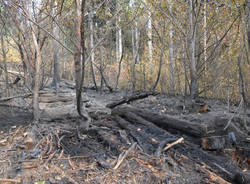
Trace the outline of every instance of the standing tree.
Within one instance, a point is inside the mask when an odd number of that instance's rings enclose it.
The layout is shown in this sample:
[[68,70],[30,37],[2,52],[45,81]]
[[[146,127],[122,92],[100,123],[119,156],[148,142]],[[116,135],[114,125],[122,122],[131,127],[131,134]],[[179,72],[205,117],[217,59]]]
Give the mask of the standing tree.
[[81,128],[85,128],[88,129],[90,121],[90,118],[87,113],[83,110],[82,95],[85,67],[85,34],[84,36],[85,30],[85,26],[84,24],[85,18],[84,14],[85,10],[85,0],[82,0],[82,3],[80,3],[80,0],[75,0],[76,24],[75,22],[76,29],[75,27],[76,45],[74,57],[75,71],[75,75],[76,91],[77,109],[78,113],[83,121],[84,122],[80,124]]

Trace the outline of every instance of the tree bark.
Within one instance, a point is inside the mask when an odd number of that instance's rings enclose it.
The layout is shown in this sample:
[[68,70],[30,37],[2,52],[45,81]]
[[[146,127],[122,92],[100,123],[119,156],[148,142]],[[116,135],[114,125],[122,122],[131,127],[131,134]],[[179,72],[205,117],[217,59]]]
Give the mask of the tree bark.
[[156,95],[157,93],[152,92],[148,92],[146,93],[142,93],[133,95],[129,97],[125,97],[122,99],[111,103],[106,105],[106,107],[111,108],[111,109],[119,105],[126,104],[124,103],[129,103],[133,101],[141,99],[146,98],[151,95]]
[[93,50],[94,46],[94,37],[93,22],[93,10],[94,6],[93,5],[93,1],[91,1],[91,5],[89,9],[90,9],[89,12],[88,17],[89,21],[90,37],[90,52],[91,50],[90,64],[91,72],[92,80],[96,88],[97,91],[98,89],[97,84],[96,82],[94,69],[93,64],[95,58],[95,54]]
[[[169,50],[169,61],[170,77],[170,93],[173,94],[174,92],[175,83],[174,80],[174,58],[173,54],[174,49],[173,46],[174,48],[173,41],[173,26],[171,22],[170,21],[169,34],[170,43]],[[172,15],[172,0],[169,0],[170,6],[170,12]]]
[[250,51],[250,0],[246,0],[246,2],[248,10],[248,27],[247,31],[248,41],[248,48]]
[[33,25],[31,25],[32,30],[32,34],[33,42],[35,47],[36,55],[35,72],[35,79],[33,93],[33,110],[34,122],[37,123],[38,123],[40,116],[39,107],[38,96],[39,98],[40,83],[41,75],[40,71],[41,69],[41,65],[42,61],[40,48],[37,42],[37,38],[35,34],[35,30]]
[[7,63],[6,50],[4,40],[4,33],[3,31],[5,30],[2,30],[1,33],[1,44],[3,59],[3,63],[5,75],[5,82],[6,86],[5,84],[6,89],[5,92],[6,92],[6,96],[9,96],[9,79],[8,74]]
[[[121,18],[119,15],[116,21],[116,58],[118,65],[118,72],[116,80],[115,89],[118,87],[120,74],[121,72],[122,63],[123,55],[122,36],[122,30],[119,24],[121,20]],[[120,11],[120,6],[118,1],[116,5],[117,12]]]
[[147,27],[148,31],[147,29],[148,39],[148,53],[149,65],[148,63],[149,69],[149,75],[151,75],[150,77],[150,81],[152,81],[152,75],[153,59],[152,44],[152,17],[151,19],[152,14],[149,5],[148,7],[148,23]]
[[191,45],[191,49],[190,54],[191,52],[190,70],[191,79],[190,94],[193,99],[195,99],[198,95],[198,87],[197,76],[196,55],[195,57],[196,51],[196,25],[194,21],[194,19],[196,11],[196,2],[192,1],[194,0],[189,0],[190,10],[189,16],[190,22],[190,33]]
[[85,37],[84,32],[85,34],[84,24],[85,16],[84,18],[85,6],[85,0],[83,0],[81,6],[80,4],[80,0],[75,0],[76,18],[76,28],[75,32],[77,41],[77,45],[76,45],[74,57],[75,71],[76,92],[77,107],[77,111],[81,119],[83,120],[84,124],[81,123],[80,126],[82,128],[87,129],[89,128],[90,118],[85,110],[83,112],[82,96],[82,92],[84,80],[85,60]]
[[132,112],[137,115],[140,116],[146,120],[153,123],[158,126],[166,130],[170,131],[171,129],[173,130],[177,130],[194,137],[198,137],[200,138],[207,135],[207,129],[205,126],[198,124],[193,123],[183,120],[179,120],[175,118],[168,115],[162,115],[155,113],[149,112],[151,111],[136,108],[127,106],[122,106],[124,107],[118,107],[112,110],[112,114],[117,115],[123,115],[127,113],[128,112]]
[[[51,84],[54,88],[55,86],[56,92],[58,88],[59,76],[59,64],[58,59],[59,45],[57,41],[55,40],[53,40],[54,51],[53,56],[53,66],[54,64],[53,71],[53,77],[52,84]],[[54,29],[53,31],[55,36],[58,41],[59,37],[58,39],[59,36],[59,32],[58,28],[56,24],[54,24]],[[57,7],[57,2],[55,2],[55,6],[53,14],[56,15],[57,13],[56,9]],[[57,15],[55,19],[57,22]]]

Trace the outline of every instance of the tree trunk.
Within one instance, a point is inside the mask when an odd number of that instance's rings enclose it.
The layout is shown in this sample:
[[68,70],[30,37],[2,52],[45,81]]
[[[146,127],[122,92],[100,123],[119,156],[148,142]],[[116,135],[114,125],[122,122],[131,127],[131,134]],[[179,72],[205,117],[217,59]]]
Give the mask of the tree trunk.
[[[91,7],[90,8],[88,16],[89,21],[90,37],[90,47],[91,55],[90,62],[91,72],[92,80],[96,88],[97,91],[98,89],[97,84],[96,82],[94,69],[93,64],[95,56],[95,54],[93,50],[94,46],[94,37],[93,22],[93,6],[89,6]],[[93,5],[93,1],[91,1],[91,4]]]
[[152,22],[151,18],[152,14],[150,8],[151,7],[147,7],[149,8],[148,13],[148,26],[147,24],[148,31],[147,29],[148,37],[148,53],[149,65],[148,63],[149,68],[150,82],[152,81],[152,74],[153,60],[152,45]]
[[89,128],[90,119],[86,111],[83,111],[82,96],[82,92],[84,80],[85,60],[85,47],[84,43],[85,39],[84,32],[85,32],[84,27],[84,20],[85,20],[84,16],[85,4],[85,0],[82,1],[82,5],[80,5],[80,0],[75,0],[76,16],[76,28],[75,32],[77,41],[77,45],[76,45],[74,57],[75,71],[76,94],[77,106],[77,111],[83,121],[83,125],[81,121],[80,126],[80,128],[87,129]]
[[[118,87],[120,74],[121,72],[121,67],[123,54],[122,41],[122,30],[120,26],[119,25],[119,24],[121,20],[120,16],[118,16],[118,19],[116,21],[116,58],[118,65],[118,72],[115,86],[115,90]],[[118,1],[116,7],[117,11],[120,11],[120,6]]]
[[189,0],[190,4],[190,12],[189,16],[190,20],[190,29],[191,47],[191,54],[190,69],[191,79],[190,94],[193,99],[197,97],[198,95],[198,84],[197,79],[196,56],[195,57],[196,51],[196,23],[195,25],[194,20],[196,9],[195,11],[196,6],[194,1],[193,3],[193,0]]
[[5,93],[6,91],[6,96],[9,96],[9,79],[8,74],[7,63],[6,50],[4,40],[4,34],[2,29],[1,36],[1,45],[2,49],[3,61],[4,65],[5,77],[6,90]]
[[[59,45],[57,41],[55,40],[53,40],[54,51],[53,56],[53,66],[54,64],[53,71],[53,78],[51,86],[55,87],[55,88],[57,92],[58,87],[59,77],[59,64],[58,59]],[[57,40],[59,40],[59,32],[58,28],[56,24],[54,24],[54,34]],[[55,1],[55,8],[53,14],[55,14],[56,16],[57,10],[56,12],[57,4]],[[55,18],[56,20],[57,22],[57,18]]]
[[248,10],[248,28],[247,32],[248,40],[248,48],[250,51],[250,0],[246,0],[246,2]]
[[161,43],[162,45],[160,53],[160,58],[159,67],[158,71],[157,78],[152,88],[152,91],[156,91],[155,90],[159,82],[161,74],[162,69],[163,59],[165,47],[164,39],[165,33],[165,20],[163,20],[163,25],[161,39]]
[[38,98],[39,96],[40,85],[41,73],[40,74],[42,60],[41,56],[41,52],[40,47],[39,47],[37,42],[37,38],[35,34],[35,30],[33,25],[31,25],[32,30],[32,34],[33,42],[35,47],[36,55],[35,72],[35,77],[33,93],[33,110],[34,122],[37,123],[38,123],[40,117],[39,106]]
[[151,111],[136,108],[128,106],[122,106],[116,108],[112,110],[112,114],[121,116],[125,115],[129,112],[131,112],[143,118],[148,121],[153,123],[159,127],[171,132],[171,130],[175,132],[177,130],[189,135],[200,138],[207,135],[207,128],[203,125],[186,121],[184,120],[180,120],[168,115],[162,115],[155,113],[149,112]]
[[138,64],[139,60],[139,44],[140,46],[139,41],[138,25],[137,19],[135,22],[135,49],[134,62],[132,68],[132,91],[135,91],[136,89],[136,81],[137,83],[136,74],[136,65]]
[[76,12],[75,10],[76,16],[75,14],[76,18],[75,33],[77,45],[76,45],[74,57],[75,73],[76,92],[77,104],[77,110],[80,116],[82,114],[81,111],[81,86],[82,71],[81,60],[81,50],[82,52],[81,43],[81,13],[80,0],[75,0],[75,6]]
[[[170,77],[170,93],[173,94],[174,92],[175,83],[174,80],[174,58],[173,53],[174,55],[173,50],[174,50],[173,46],[174,48],[173,41],[173,27],[172,23],[170,23],[169,32],[170,43],[169,50],[169,61]],[[172,15],[172,0],[170,0],[170,12]]]
[[204,80],[203,78],[204,82],[204,91],[205,89],[204,95],[206,98],[207,94],[207,89],[206,91],[207,84],[206,80],[207,66],[206,61],[207,63],[207,12],[206,7],[207,9],[207,3],[208,2],[204,1]]

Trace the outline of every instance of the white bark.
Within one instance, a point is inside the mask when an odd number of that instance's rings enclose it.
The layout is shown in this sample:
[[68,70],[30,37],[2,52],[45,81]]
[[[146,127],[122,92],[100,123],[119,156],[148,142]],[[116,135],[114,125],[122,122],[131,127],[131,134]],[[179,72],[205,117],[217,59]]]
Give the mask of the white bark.
[[[121,57],[122,51],[122,30],[120,26],[119,27],[120,20],[121,22],[121,18],[118,14],[118,18],[116,20],[116,59],[117,63],[119,62]],[[116,6],[117,11],[120,11],[120,8],[119,1]]]
[[33,41],[35,48],[36,52],[36,56],[35,73],[35,84],[33,92],[33,110],[34,120],[36,123],[38,122],[40,117],[39,106],[38,100],[40,87],[40,69],[42,61],[40,49],[37,42],[37,38],[35,34],[34,26],[32,25],[31,24],[32,30],[32,35]]
[[8,77],[9,79],[8,75],[7,62],[6,50],[5,45],[4,36],[3,31],[4,33],[4,28],[1,33],[1,47],[2,51],[3,63],[5,74],[5,81],[6,87],[5,91],[7,98],[10,94],[9,93],[9,81]]
[[[206,10],[207,6],[207,3],[208,2],[204,1],[204,80],[203,78],[204,82],[204,89],[206,88],[206,84],[205,77],[206,79],[207,66],[206,61],[207,63],[207,14]],[[207,94],[207,92],[206,91],[207,91],[206,89],[205,91],[205,98]]]
[[90,10],[88,16],[89,21],[90,37],[90,45],[91,55],[90,60],[91,74],[93,82],[97,90],[97,85],[96,83],[94,69],[93,65],[95,57],[95,54],[93,50],[94,48],[94,36],[93,21],[93,7],[90,7]]
[[190,29],[191,47],[191,61],[190,65],[191,73],[191,79],[190,94],[192,98],[195,98],[198,94],[197,78],[196,59],[195,55],[196,49],[196,26],[194,22],[195,6],[195,2],[192,1],[194,0],[189,0],[190,4]]
[[[59,72],[59,64],[58,59],[59,45],[57,41],[55,40],[53,40],[54,51],[53,58],[53,66],[54,64],[53,71],[53,78],[52,85],[54,88],[55,86],[56,92],[58,88]],[[59,40],[59,30],[57,25],[55,23],[54,26],[53,32],[56,39]],[[53,14],[56,15],[57,13],[56,9],[57,7],[57,2],[55,2],[55,7],[53,11]],[[57,21],[57,17],[55,17],[55,21]]]
[[[119,27],[119,58],[121,58],[122,50],[122,30],[120,26]],[[118,20],[120,23],[121,19],[120,16],[119,16]]]
[[204,59],[206,63],[207,57],[207,11],[206,13],[207,4],[205,0],[204,3]]
[[[174,49],[173,46],[174,48],[173,41],[173,26],[171,22],[170,21],[169,34],[170,41],[169,52],[169,61],[170,77],[170,93],[174,93],[174,84],[175,86],[174,77],[174,58],[173,53],[174,55],[173,51]],[[170,5],[170,12],[172,15],[172,0],[169,1]]]
[[151,16],[152,14],[150,10],[148,10],[148,26],[147,24],[148,29],[147,34],[148,32],[148,50],[149,66],[149,72],[152,73],[152,68],[153,62],[152,64],[153,60],[152,47],[152,23]]
[[138,22],[136,19],[135,24],[135,45],[136,51],[135,55],[136,59],[136,65],[139,61],[139,56],[140,58],[139,51],[139,39],[138,26]]

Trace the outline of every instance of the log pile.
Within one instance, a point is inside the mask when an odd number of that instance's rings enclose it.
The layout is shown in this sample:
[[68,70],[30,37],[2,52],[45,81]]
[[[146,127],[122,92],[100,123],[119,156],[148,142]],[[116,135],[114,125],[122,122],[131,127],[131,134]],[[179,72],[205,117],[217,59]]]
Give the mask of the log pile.
[[[121,128],[125,129],[143,149],[143,151],[149,154],[153,154],[158,157],[165,151],[168,149],[168,146],[177,145],[173,142],[183,143],[182,138],[179,138],[168,132],[173,132],[178,131],[184,134],[200,139],[203,150],[221,151],[225,148],[226,144],[232,140],[227,136],[209,136],[209,132],[207,132],[207,127],[197,124],[182,120],[180,120],[168,115],[162,115],[155,113],[150,112],[150,111],[129,106],[120,106],[113,109],[112,112],[113,118]],[[214,156],[209,155],[203,151],[194,147],[192,144],[186,143],[188,144],[184,146],[187,153],[189,149],[196,150],[195,152],[205,165],[209,168],[206,172],[209,173],[211,181],[213,180],[216,183],[227,183],[231,182],[244,183],[250,183],[249,174],[241,171],[237,166],[232,164],[228,165],[222,163],[228,161],[223,161]],[[212,168],[216,170],[220,175],[211,172]],[[176,152],[183,154],[177,147]],[[204,168],[200,169],[204,172]],[[167,143],[172,142],[172,145]],[[195,160],[194,158],[188,158]]]

